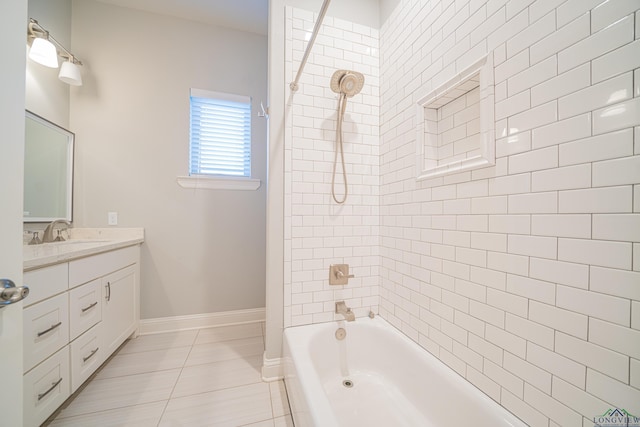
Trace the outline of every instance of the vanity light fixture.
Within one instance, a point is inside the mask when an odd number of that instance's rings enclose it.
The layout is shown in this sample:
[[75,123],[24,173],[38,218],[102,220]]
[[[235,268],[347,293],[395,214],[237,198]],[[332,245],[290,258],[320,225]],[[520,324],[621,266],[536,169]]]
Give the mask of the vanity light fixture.
[[59,67],[58,56],[65,60],[62,64],[59,74],[59,79],[64,82],[71,85],[78,86],[82,86],[82,79],[80,69],[83,63],[61,44],[51,36],[49,32],[45,29],[34,19],[31,17],[28,25],[28,42],[32,45],[29,54],[29,58],[39,63],[48,67],[55,68]]

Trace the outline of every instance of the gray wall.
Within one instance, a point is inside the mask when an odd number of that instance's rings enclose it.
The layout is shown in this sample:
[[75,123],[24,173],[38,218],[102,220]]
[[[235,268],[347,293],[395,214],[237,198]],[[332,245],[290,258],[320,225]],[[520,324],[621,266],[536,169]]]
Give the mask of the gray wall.
[[188,190],[177,186],[176,177],[188,175],[189,119],[189,91],[191,87],[253,96],[253,111],[266,96],[266,37],[100,3],[84,0],[73,2],[72,46],[74,51],[85,63],[84,86],[71,94],[71,126],[77,137],[74,211],[76,227],[107,227],[107,212],[117,210],[121,227],[144,227],[146,239],[142,249],[141,315],[142,319],[265,307],[265,223],[266,121],[253,116],[253,175],[264,182],[258,191]]

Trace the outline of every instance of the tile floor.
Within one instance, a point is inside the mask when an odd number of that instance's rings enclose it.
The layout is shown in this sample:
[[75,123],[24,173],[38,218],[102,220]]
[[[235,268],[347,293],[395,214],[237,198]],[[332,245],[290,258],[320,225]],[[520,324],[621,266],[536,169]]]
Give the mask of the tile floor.
[[72,401],[66,403],[49,426],[169,426],[173,427],[216,426],[293,427],[283,381],[268,383],[261,382],[262,355],[264,350],[264,333],[262,323],[247,324],[141,336],[126,343]]

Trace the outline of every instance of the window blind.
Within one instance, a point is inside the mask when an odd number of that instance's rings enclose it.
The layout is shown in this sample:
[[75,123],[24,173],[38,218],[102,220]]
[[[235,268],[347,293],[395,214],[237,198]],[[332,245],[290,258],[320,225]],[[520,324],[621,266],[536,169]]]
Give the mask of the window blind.
[[193,89],[190,94],[190,175],[221,175],[243,177],[251,177],[251,97]]

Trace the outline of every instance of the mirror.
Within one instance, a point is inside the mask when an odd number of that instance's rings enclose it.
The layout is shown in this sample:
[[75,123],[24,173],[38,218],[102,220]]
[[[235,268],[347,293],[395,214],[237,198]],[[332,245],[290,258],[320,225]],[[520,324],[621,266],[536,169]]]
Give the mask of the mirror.
[[24,194],[24,222],[49,222],[55,219],[61,219],[72,220],[73,157],[75,134],[31,112],[26,109],[25,132]]

